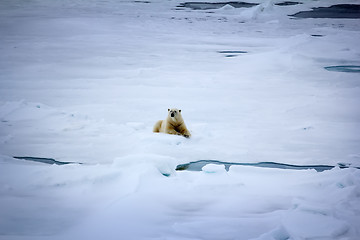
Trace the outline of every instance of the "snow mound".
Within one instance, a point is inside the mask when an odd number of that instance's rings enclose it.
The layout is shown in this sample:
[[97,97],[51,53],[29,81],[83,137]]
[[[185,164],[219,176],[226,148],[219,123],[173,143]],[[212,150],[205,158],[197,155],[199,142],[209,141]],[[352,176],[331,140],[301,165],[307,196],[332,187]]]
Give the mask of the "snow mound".
[[216,173],[223,172],[227,171],[225,169],[225,165],[221,164],[206,164],[203,168],[202,166],[202,171],[206,173]]

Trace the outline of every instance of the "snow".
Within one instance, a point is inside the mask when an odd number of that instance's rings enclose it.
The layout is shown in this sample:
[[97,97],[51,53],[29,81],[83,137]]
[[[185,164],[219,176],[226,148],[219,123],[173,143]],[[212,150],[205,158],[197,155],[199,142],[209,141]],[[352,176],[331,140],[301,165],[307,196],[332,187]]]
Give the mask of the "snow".
[[206,164],[203,168],[202,166],[202,171],[204,171],[206,173],[211,173],[224,172],[225,170],[225,165],[222,164],[218,165],[220,164]]
[[[349,239],[360,239],[360,170],[353,168],[343,169],[335,168],[324,172],[232,166],[226,171],[224,165],[207,164],[201,171],[175,171],[176,165],[199,160],[215,160],[231,162],[274,162],[303,165],[325,164],[334,166],[340,163],[360,167],[360,151],[359,72],[327,71],[329,66],[359,66],[360,47],[357,40],[360,36],[359,19],[293,19],[290,15],[315,8],[358,1],[300,1],[304,4],[285,6],[274,5],[280,1],[248,1],[260,4],[250,8],[236,8],[228,4],[219,9],[197,10],[176,7],[183,1],[67,0],[37,1],[2,0],[0,7],[0,239],[188,239]],[[152,133],[153,123],[166,117],[167,108],[181,108],[184,120],[192,134],[192,138]],[[16,159],[12,156],[41,157],[82,164],[52,165]]]

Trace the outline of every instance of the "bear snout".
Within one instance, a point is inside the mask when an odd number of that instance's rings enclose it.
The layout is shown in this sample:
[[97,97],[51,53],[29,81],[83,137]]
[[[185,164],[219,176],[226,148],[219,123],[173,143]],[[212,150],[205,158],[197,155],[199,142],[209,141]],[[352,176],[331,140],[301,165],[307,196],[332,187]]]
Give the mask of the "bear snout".
[[171,113],[171,117],[174,117],[176,115],[173,113]]

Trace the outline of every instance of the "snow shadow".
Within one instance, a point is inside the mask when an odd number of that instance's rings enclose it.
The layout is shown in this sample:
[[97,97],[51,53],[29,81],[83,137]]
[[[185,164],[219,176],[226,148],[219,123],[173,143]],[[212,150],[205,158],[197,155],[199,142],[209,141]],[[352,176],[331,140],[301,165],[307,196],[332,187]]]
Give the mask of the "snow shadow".
[[330,170],[336,167],[343,168],[349,168],[350,166],[346,164],[339,163],[337,166],[325,165],[294,165],[281,163],[271,162],[248,163],[243,163],[225,162],[214,160],[198,160],[200,161],[196,161],[184,164],[178,165],[176,168],[177,171],[181,171],[185,170],[192,171],[202,171],[202,168],[208,164],[224,165],[227,172],[231,166],[247,166],[267,168],[287,169],[298,170],[304,170],[313,169],[317,171],[317,172],[321,172],[326,170]]
[[288,16],[299,18],[346,18],[355,19],[360,18],[360,5],[354,4],[336,4],[338,5],[333,5],[329,7],[322,7],[314,8],[313,7],[311,11],[302,11],[295,14]]
[[360,73],[360,66],[352,65],[341,65],[337,66],[332,66],[324,67],[325,69],[329,71],[342,72],[343,72]]

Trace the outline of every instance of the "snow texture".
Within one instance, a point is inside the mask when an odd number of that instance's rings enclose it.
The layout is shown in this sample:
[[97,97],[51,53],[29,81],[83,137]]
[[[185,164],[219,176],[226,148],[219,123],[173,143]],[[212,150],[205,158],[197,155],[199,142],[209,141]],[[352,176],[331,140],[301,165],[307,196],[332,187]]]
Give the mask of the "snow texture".
[[[332,18],[297,18],[289,16],[302,11],[339,4],[359,4],[356,0],[302,1],[298,4],[283,4],[279,1],[248,1],[255,6],[243,8],[226,4],[217,9],[197,10],[180,6],[185,1],[79,0],[1,0],[0,8],[0,240],[87,239],[160,239],[173,240],[250,239],[254,240],[317,239],[356,240],[360,238],[360,170],[355,168],[341,169],[337,167],[327,171],[256,168],[248,166],[231,166],[227,172],[224,165],[207,164],[199,171],[175,171],[177,165],[200,160],[217,160],[227,162],[275,162],[302,165],[360,166],[360,76],[357,70],[360,65],[360,19]],[[152,133],[153,123],[167,116],[167,108],[178,107],[192,136],[189,140],[179,136]],[[12,157],[39,157],[83,164],[51,165]],[[352,66],[350,72],[340,66]]]

